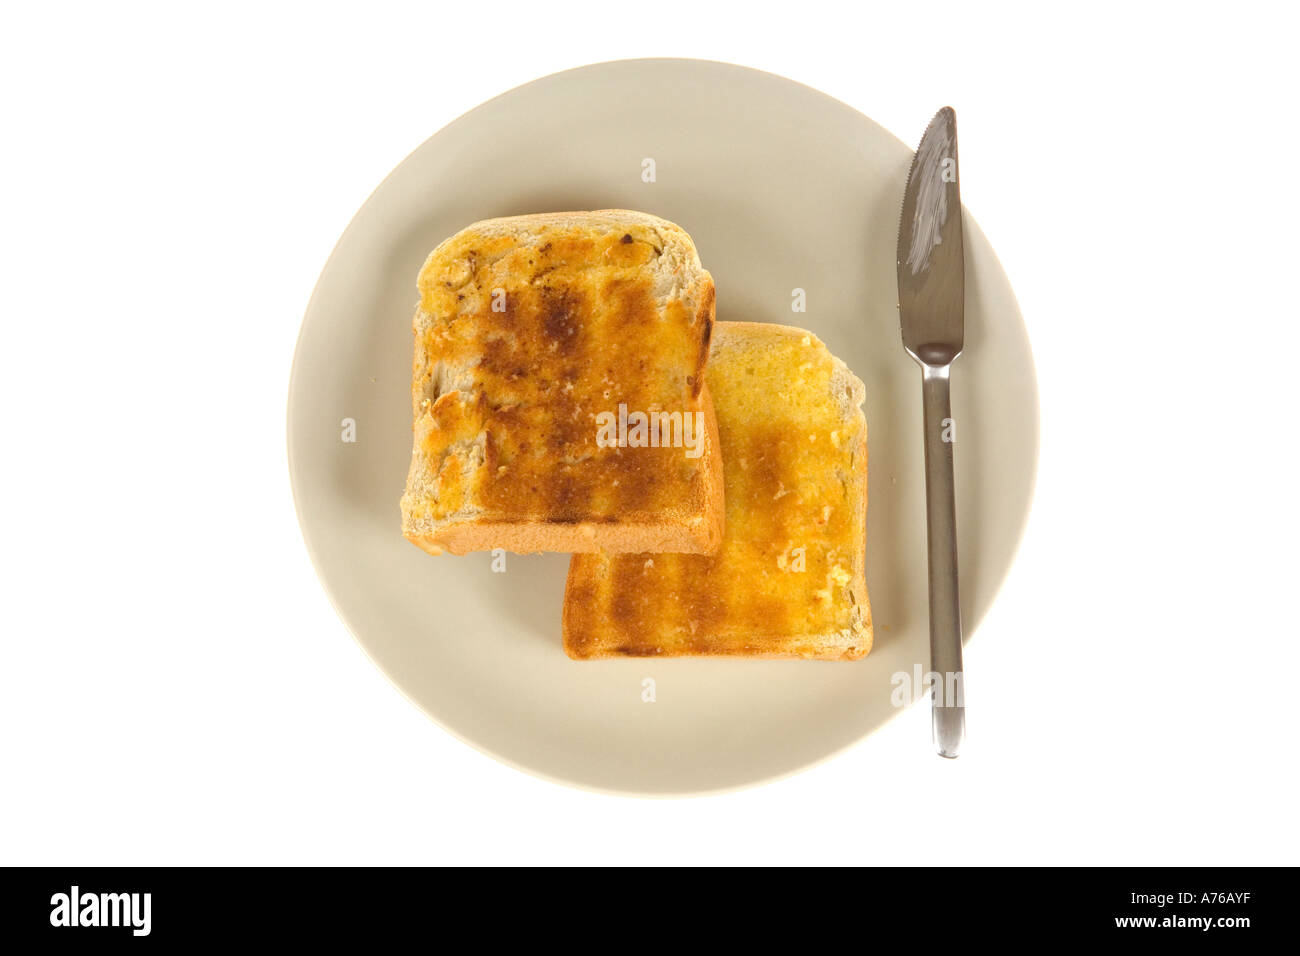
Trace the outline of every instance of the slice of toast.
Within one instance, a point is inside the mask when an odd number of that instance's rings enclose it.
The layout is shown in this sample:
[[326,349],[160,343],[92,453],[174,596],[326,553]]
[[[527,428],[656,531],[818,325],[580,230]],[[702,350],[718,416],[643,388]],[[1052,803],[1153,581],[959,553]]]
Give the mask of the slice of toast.
[[629,656],[734,655],[851,660],[867,655],[874,636],[865,579],[865,523],[867,496],[866,422],[861,407],[866,392],[861,381],[810,332],[780,325],[722,322],[717,324],[706,377],[715,403],[724,461],[726,521],[721,549],[712,556],[664,554],[575,555],[570,564],[563,615],[564,650],[575,659]]
[[[401,506],[403,534],[432,554],[501,548],[518,552],[712,552],[721,540],[724,503],[716,421],[704,374],[715,311],[714,285],[686,232],[669,222],[637,211],[606,210],[522,216],[476,222],[432,251],[418,277],[420,302],[414,317],[413,454]],[[637,428],[637,413],[665,423],[664,438]]]

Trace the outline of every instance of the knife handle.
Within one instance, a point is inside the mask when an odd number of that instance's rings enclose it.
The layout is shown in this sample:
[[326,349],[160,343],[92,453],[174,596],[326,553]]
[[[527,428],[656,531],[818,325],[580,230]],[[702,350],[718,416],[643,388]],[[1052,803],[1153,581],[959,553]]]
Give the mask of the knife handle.
[[953,457],[954,434],[950,402],[950,364],[935,366],[922,364],[928,543],[929,615],[931,672],[937,676],[932,691],[933,738],[939,754],[946,757],[956,757],[960,751],[965,732],[962,660],[962,633],[959,600]]

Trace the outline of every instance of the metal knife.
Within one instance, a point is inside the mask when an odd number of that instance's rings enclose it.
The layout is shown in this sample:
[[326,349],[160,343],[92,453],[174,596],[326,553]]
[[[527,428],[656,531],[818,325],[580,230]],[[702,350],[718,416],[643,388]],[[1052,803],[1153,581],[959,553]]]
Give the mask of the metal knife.
[[957,757],[965,732],[962,658],[962,633],[959,603],[953,463],[954,424],[950,404],[950,367],[963,348],[964,316],[964,271],[962,217],[958,172],[958,150],[955,111],[945,106],[931,121],[913,159],[904,196],[897,248],[898,301],[903,345],[922,368],[923,415],[927,510],[929,609],[933,737],[940,756]]

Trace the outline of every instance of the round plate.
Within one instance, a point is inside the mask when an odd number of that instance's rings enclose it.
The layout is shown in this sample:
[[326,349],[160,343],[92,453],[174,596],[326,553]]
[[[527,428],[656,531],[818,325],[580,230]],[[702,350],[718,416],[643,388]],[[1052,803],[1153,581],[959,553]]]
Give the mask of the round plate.
[[[716,62],[658,59],[611,62],[552,75],[489,101],[432,136],[390,175],[357,213],[323,271],[305,316],[294,362],[288,410],[289,464],[299,518],[316,569],[340,614],[371,658],[413,702],[451,733],[505,762],[552,780],[609,791],[662,794],[710,791],[752,784],[808,766],[863,737],[899,712],[891,702],[892,675],[929,669],[920,372],[902,348],[896,307],[895,238],[911,150],[889,133],[839,101],[777,76]],[[717,319],[784,323],[810,328],[866,382],[869,443],[867,578],[875,625],[875,647],[857,663],[715,659],[570,661],[562,651],[559,625],[568,555],[508,556],[505,572],[494,571],[490,553],[431,557],[402,539],[399,504],[411,452],[410,374],[416,274],[432,247],[474,220],[507,215],[615,207],[645,210],[687,229],[717,284]],[[966,350],[954,368],[954,396],[962,606],[968,638],[987,611],[1012,561],[1030,508],[1037,453],[1037,393],[1029,343],[1012,291],[987,240],[966,216]],[[806,312],[792,312],[795,288],[806,294]],[[355,441],[344,441],[344,419],[355,421]],[[654,160],[654,180],[642,180],[646,159]]]

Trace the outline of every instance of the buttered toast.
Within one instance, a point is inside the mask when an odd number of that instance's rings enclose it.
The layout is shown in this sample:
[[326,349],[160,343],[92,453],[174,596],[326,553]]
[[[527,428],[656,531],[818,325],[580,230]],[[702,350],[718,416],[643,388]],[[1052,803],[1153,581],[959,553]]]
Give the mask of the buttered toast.
[[706,377],[717,415],[725,472],[726,525],[721,546],[716,555],[642,554],[579,554],[571,560],[563,613],[564,648],[571,658],[584,659],[623,656],[733,655],[853,660],[868,654],[874,637],[865,579],[865,515],[867,499],[867,455],[863,384],[809,332],[780,325],[722,322],[716,326]]
[[[432,251],[419,275],[412,390],[414,443],[406,489],[401,501],[403,534],[433,554],[501,548],[516,551],[711,553],[720,543],[723,518],[723,483],[717,429],[705,373],[714,319],[714,286],[686,232],[668,221],[624,209],[522,216],[476,222]],[[675,430],[652,445],[634,427],[628,441],[625,419],[639,415],[671,417]],[[612,432],[602,426],[618,417]]]

